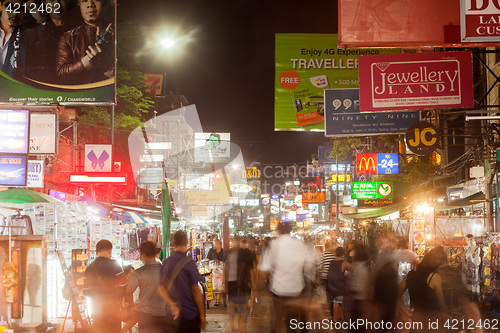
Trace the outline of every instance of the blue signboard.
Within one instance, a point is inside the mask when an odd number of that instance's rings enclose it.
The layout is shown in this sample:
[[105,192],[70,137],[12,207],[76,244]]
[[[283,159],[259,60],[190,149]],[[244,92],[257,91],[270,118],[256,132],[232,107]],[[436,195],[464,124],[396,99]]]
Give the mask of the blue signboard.
[[420,111],[378,112],[360,112],[359,107],[359,89],[355,88],[346,88],[344,89],[325,89],[325,136],[346,136],[374,134],[390,134],[405,133],[409,126],[420,120]]
[[332,164],[330,167],[330,171],[332,172],[336,172],[337,166],[338,165],[338,171],[340,172],[344,172],[346,169],[347,167],[347,171],[349,171],[351,170],[351,166],[350,164]]
[[27,182],[27,159],[26,155],[0,155],[0,185],[5,186],[26,186]]
[[0,110],[0,153],[15,154],[27,154],[29,147],[29,130],[30,126],[29,117],[29,110]]
[[319,145],[318,148],[318,160],[319,164],[326,164],[345,163],[350,164],[354,159],[355,161],[355,152],[352,150],[348,152],[346,157],[341,160],[336,161],[336,157],[333,153],[332,155],[332,150],[333,146],[331,145]]
[[377,154],[377,174],[399,174],[399,154],[397,153],[381,153]]

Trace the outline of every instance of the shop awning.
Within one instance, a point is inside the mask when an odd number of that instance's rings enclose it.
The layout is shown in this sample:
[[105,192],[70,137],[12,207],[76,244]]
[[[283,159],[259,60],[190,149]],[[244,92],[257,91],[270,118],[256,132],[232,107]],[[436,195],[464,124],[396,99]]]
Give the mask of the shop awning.
[[[452,201],[447,204],[440,205],[435,208],[437,210],[445,210],[456,209],[461,208],[465,206],[477,205],[481,205],[482,203],[481,201],[485,200],[485,194],[482,192],[478,192],[476,193],[471,195],[467,197],[457,200]],[[472,201],[480,201],[478,202],[470,202]]]
[[134,228],[144,228],[148,227],[148,222],[146,219],[136,212],[128,211],[129,212],[124,212],[122,215],[130,217],[131,221],[129,223],[125,222],[121,223],[124,225],[129,225],[129,227]]

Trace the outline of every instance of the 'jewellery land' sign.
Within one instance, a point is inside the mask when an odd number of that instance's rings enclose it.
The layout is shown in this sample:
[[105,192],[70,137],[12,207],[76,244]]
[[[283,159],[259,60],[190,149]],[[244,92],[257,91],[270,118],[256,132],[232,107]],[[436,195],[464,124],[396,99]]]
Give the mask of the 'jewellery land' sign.
[[396,55],[361,56],[359,62],[360,72],[360,111],[374,111],[432,108],[444,108],[473,107],[472,76],[472,60],[470,52],[442,52],[437,53],[402,54]]

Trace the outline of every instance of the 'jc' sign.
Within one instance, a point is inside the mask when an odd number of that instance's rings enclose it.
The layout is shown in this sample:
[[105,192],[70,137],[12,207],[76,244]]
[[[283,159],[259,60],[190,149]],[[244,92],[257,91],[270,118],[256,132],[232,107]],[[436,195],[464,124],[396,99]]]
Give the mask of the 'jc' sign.
[[414,153],[418,155],[425,155],[429,154],[437,148],[439,143],[439,137],[436,128],[430,123],[422,121],[419,121],[410,126],[406,132],[406,136],[405,137],[408,148]]

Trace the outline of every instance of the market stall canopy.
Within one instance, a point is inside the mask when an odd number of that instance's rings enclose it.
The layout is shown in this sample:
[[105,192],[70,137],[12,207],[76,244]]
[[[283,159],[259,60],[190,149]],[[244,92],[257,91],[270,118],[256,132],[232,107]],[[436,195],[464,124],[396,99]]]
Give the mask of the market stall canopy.
[[129,225],[130,227],[137,228],[144,228],[148,226],[148,222],[146,219],[136,212],[128,211],[129,212],[124,212],[122,215],[130,217],[131,221],[129,223],[125,222],[121,223],[124,225]]
[[476,193],[471,195],[467,197],[457,200],[450,201],[446,204],[439,205],[434,208],[437,210],[448,210],[461,208],[465,206],[477,205],[481,205],[485,200],[485,194],[482,192],[478,192]]
[[414,201],[407,200],[403,200],[403,201],[390,205],[376,209],[364,212],[351,214],[344,214],[345,217],[352,219],[365,219],[376,218],[388,215],[404,209]]
[[62,202],[62,201],[53,197],[43,193],[21,188],[16,188],[10,189],[4,191],[0,191],[0,203],[26,203],[49,202]]

